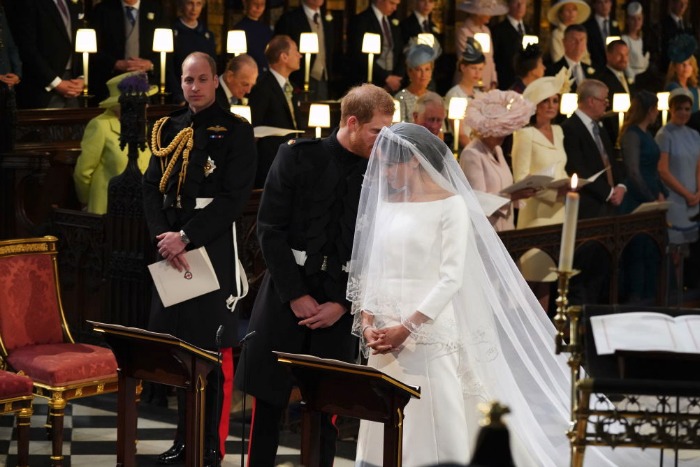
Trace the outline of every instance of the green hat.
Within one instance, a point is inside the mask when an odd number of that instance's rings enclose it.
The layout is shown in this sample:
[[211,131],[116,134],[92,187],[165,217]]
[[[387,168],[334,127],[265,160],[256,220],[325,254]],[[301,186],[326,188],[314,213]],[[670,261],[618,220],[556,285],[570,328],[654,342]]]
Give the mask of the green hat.
[[[106,84],[109,92],[109,97],[99,103],[99,107],[104,108],[110,108],[119,105],[119,98],[121,94],[121,90],[119,88],[120,83],[126,78],[133,76],[143,75],[146,83],[147,83],[147,79],[145,73],[141,72],[128,72],[114,77],[108,80]],[[145,92],[149,97],[157,93],[158,89],[157,85],[150,85]]]

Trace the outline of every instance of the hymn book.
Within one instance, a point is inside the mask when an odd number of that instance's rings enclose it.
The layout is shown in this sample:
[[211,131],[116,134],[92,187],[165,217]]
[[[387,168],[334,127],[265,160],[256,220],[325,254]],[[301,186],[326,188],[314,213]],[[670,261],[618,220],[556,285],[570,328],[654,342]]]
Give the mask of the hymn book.
[[630,312],[595,316],[590,318],[591,326],[598,355],[608,355],[613,354],[617,351],[658,352],[668,352],[700,354],[700,315],[691,314],[674,317],[666,314],[653,312]]
[[163,305],[167,307],[205,294],[219,289],[220,287],[217,277],[205,248],[205,246],[185,252],[185,257],[190,269],[183,271],[179,271],[164,260],[151,264],[148,268]]
[[[517,182],[507,187],[500,192],[503,193],[509,194],[523,189],[530,188],[537,190],[546,189],[558,189],[562,187],[571,186],[571,179],[567,177],[559,179],[555,179],[544,171],[543,173],[529,175]],[[587,178],[578,177],[577,189],[593,182],[608,169],[606,168]]]

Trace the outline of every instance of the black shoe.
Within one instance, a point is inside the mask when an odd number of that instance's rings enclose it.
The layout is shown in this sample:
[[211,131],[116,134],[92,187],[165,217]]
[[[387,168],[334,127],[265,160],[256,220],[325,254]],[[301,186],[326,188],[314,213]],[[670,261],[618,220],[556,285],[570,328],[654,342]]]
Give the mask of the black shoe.
[[166,465],[178,463],[185,461],[185,446],[184,442],[176,441],[169,449],[158,456],[157,460],[158,464],[162,464]]
[[217,451],[213,449],[209,449],[204,452],[203,467],[219,467],[220,465],[219,456]]

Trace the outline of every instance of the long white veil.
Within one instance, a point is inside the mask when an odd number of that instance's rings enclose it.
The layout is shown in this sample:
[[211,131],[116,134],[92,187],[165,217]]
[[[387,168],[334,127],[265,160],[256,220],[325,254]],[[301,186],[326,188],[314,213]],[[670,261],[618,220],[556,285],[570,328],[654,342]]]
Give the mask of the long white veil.
[[[383,314],[398,316],[417,340],[459,347],[461,378],[470,436],[477,428],[476,402],[496,400],[510,407],[512,413],[504,419],[510,429],[513,454],[517,466],[563,466],[569,463],[569,444],[566,434],[569,425],[570,373],[565,356],[554,354],[555,330],[486,217],[473,191],[447,146],[421,126],[400,123],[382,130],[374,145],[362,189],[349,274],[348,296],[355,316],[354,333],[361,337],[361,310],[370,310],[380,321]],[[450,299],[455,318],[454,322],[434,320],[419,327],[409,321],[416,308],[403,308],[406,302],[416,307],[414,286],[389,290],[378,287],[380,277],[385,271],[381,261],[385,256],[382,238],[396,210],[411,209],[408,196],[389,172],[394,162],[418,161],[431,186],[437,186],[461,198],[458,209],[466,208],[469,224],[465,238],[454,238],[454,242],[464,242],[459,264],[463,265],[463,278]],[[586,466],[635,466],[658,465],[658,452],[642,452],[636,449],[590,448],[586,449]]]

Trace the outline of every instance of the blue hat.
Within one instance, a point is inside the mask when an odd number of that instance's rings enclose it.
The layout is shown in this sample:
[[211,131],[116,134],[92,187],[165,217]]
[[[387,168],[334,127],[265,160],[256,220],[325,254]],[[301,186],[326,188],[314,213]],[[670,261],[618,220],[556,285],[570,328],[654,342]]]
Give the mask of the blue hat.
[[441,53],[441,49],[438,43],[436,41],[433,47],[426,44],[411,44],[406,53],[406,64],[408,68],[414,68],[429,62],[434,62]]
[[697,49],[698,44],[695,38],[688,34],[679,34],[669,41],[667,54],[670,61],[676,63],[681,63],[685,61],[693,55]]

